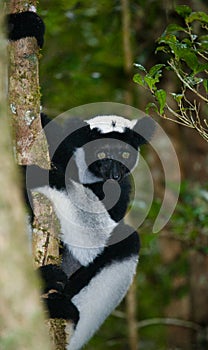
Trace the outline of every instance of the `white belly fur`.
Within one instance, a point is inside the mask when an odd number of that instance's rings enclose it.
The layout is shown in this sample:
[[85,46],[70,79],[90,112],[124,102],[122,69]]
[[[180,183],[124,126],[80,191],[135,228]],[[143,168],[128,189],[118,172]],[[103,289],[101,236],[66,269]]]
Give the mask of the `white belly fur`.
[[102,252],[106,244],[111,233],[117,224],[117,223],[112,220],[101,201],[95,195],[90,189],[84,189],[82,185],[72,182],[72,187],[69,194],[65,191],[59,191],[48,186],[37,188],[34,190],[45,195],[53,202],[56,214],[59,219],[61,227],[62,239],[75,258],[83,265],[85,266],[94,260],[96,256]]

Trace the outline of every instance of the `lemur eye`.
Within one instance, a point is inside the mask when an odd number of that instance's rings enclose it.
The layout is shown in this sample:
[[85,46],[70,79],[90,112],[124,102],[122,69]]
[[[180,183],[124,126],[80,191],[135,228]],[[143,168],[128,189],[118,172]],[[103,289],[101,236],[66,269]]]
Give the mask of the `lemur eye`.
[[130,157],[130,153],[128,152],[123,152],[122,154],[122,158],[127,159]]
[[98,159],[102,159],[106,158],[106,156],[105,152],[99,152],[97,155]]

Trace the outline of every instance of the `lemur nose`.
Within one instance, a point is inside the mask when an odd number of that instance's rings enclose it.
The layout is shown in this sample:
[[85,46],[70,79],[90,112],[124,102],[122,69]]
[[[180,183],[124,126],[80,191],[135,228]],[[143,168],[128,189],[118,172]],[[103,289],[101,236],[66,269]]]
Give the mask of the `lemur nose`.
[[121,180],[122,176],[120,167],[114,162],[112,162],[110,169],[110,171],[109,178],[114,180],[117,181]]
[[118,174],[113,174],[112,179],[118,181],[120,179],[120,175]]

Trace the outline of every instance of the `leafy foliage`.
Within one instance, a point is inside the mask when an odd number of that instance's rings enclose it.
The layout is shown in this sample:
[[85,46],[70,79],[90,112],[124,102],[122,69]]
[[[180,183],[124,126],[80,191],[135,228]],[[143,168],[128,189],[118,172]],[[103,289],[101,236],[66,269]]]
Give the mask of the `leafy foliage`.
[[53,1],[45,0],[40,3],[41,8],[40,13],[44,20],[46,25],[46,29],[45,44],[43,50],[43,55],[40,68],[41,85],[43,93],[42,101],[44,106],[50,116],[55,116],[64,111],[79,105],[95,102],[106,101],[110,101],[123,102],[126,80],[123,71],[123,53],[121,23],[121,10],[119,6],[109,1],[102,1],[98,2],[94,0],[87,1],[71,1],[61,0],[61,6],[57,7],[57,1]]
[[[189,127],[197,129],[200,134],[208,141],[208,120],[200,116],[200,103],[208,103],[208,99],[207,95],[208,91],[208,15],[203,12],[192,12],[192,9],[186,5],[176,6],[176,13],[182,17],[183,25],[173,24],[169,24],[158,40],[158,44],[156,52],[162,52],[167,59],[165,64],[158,64],[154,66],[148,71],[140,64],[135,64],[139,72],[134,77],[134,82],[147,89],[151,92],[156,102],[147,105],[147,113],[151,107],[159,116],[176,121]],[[180,91],[168,93],[160,87],[162,79],[166,77],[164,70],[174,72],[180,84]],[[194,98],[192,102],[187,96],[190,91],[194,94]],[[176,108],[172,109],[170,99],[172,97],[176,104]]]
[[208,198],[208,187],[206,186],[202,187],[201,185],[197,184],[191,186],[186,182],[184,182],[181,187],[181,191],[180,200],[178,204],[175,212],[170,223],[171,231],[177,238],[182,240],[184,244],[188,247],[199,251],[205,254],[208,254],[208,236],[207,232],[208,222],[207,212]]

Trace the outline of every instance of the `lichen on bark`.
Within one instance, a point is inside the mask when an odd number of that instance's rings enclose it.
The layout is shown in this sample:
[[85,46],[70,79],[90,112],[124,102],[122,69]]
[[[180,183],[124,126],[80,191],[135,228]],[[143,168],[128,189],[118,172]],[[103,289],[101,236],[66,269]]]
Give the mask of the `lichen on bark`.
[[[33,196],[34,212],[35,216],[33,226],[33,254],[34,266],[37,268],[44,265],[51,264],[55,264],[59,265],[61,257],[59,255],[59,241],[60,225],[54,210],[52,203],[43,195],[37,192],[33,192]],[[46,324],[48,328],[50,339],[55,350],[65,350],[70,338],[72,326],[70,322],[63,319],[50,319],[50,318],[46,320]]]
[[38,68],[39,70],[38,57],[39,49],[35,38],[25,38],[14,42],[10,42],[9,47],[9,55],[10,59],[9,70],[9,101],[10,113],[13,130],[14,140],[14,144],[16,151],[17,163],[23,165],[36,164],[44,168],[50,168],[50,163],[47,150],[48,148],[46,139],[41,127],[40,114],[40,94]]
[[43,195],[37,192],[33,192],[33,196],[34,212],[35,216],[33,226],[33,252],[34,264],[36,268],[48,264],[60,264],[59,249],[59,239],[60,225],[55,213],[52,205],[50,201]]

